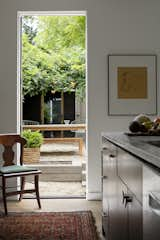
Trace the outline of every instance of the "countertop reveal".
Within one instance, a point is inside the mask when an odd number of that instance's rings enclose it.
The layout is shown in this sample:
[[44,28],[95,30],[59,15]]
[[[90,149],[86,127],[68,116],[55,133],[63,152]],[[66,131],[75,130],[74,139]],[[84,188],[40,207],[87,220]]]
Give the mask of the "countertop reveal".
[[[138,157],[142,160],[159,168],[160,170],[160,136],[129,136],[125,133],[121,132],[104,132],[102,133],[102,137],[105,141],[105,139],[111,142],[125,150],[133,154]],[[155,146],[154,144],[155,141]]]

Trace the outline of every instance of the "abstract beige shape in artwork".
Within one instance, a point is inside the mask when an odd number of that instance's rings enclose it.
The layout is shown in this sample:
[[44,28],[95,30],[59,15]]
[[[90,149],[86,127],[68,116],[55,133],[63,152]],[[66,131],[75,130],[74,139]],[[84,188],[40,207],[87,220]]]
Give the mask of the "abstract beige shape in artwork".
[[141,98],[139,99],[147,98],[147,67],[118,67],[117,71],[118,75],[117,94],[118,95],[117,97],[121,99],[134,99]]

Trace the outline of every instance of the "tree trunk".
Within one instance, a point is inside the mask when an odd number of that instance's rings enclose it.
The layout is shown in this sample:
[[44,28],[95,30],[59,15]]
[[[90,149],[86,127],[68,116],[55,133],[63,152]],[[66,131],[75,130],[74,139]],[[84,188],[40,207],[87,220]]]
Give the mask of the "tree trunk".
[[41,124],[44,124],[44,96],[42,93],[41,98],[41,105],[40,103],[41,107]]
[[[61,92],[61,122],[63,125],[64,121],[64,94],[65,93]],[[61,131],[61,137],[64,137],[64,133],[65,132]]]
[[65,93],[61,92],[61,122],[63,125],[64,121],[64,94]]

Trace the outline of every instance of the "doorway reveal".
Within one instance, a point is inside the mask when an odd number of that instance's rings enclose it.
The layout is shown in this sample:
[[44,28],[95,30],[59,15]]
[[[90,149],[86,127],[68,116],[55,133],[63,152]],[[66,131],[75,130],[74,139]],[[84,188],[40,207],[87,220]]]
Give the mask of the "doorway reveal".
[[[40,179],[40,196],[46,198],[81,197],[85,197],[86,179],[87,144],[86,137],[87,126],[86,95],[87,80],[86,79],[86,50],[86,12],[18,12],[18,89],[17,94],[20,100],[19,105],[19,111],[21,118],[17,118],[21,131],[34,125],[40,126],[45,125],[71,125],[69,126],[85,125],[85,129],[57,130],[44,130],[40,129],[44,137],[44,143],[41,148],[41,155],[39,163],[35,164],[28,163],[29,166],[35,166],[42,170],[42,175]],[[57,33],[61,28],[66,37],[58,40],[52,39],[52,35],[62,36],[62,33]],[[54,26],[58,24],[53,35],[51,26]],[[80,153],[80,144],[83,140],[83,148]],[[73,28],[71,32],[73,36],[69,33],[69,28]],[[60,48],[60,44],[63,48],[64,56]],[[28,186],[32,183],[28,179]]]

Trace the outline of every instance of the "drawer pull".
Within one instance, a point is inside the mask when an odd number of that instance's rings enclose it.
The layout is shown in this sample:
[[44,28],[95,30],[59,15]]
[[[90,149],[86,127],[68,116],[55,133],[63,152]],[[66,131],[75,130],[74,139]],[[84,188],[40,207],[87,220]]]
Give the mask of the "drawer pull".
[[110,154],[109,157],[113,158],[117,157],[113,154]]
[[122,191],[123,201],[122,199],[123,203],[123,205],[124,203],[126,208],[127,206],[127,204],[132,202],[133,201],[133,197],[127,193],[124,193],[124,191]]
[[122,201],[124,205],[126,199],[128,195],[126,193],[125,194],[123,190],[122,193],[122,197],[123,195]]
[[130,204],[133,200],[133,197],[130,195],[128,195],[127,199],[126,197],[125,208],[129,202]]
[[108,177],[104,175],[103,177],[102,175],[102,179],[107,179]]
[[107,213],[103,212],[102,213],[102,217],[106,218],[107,217]]
[[102,150],[103,151],[109,150],[108,149],[107,147],[103,147]]

